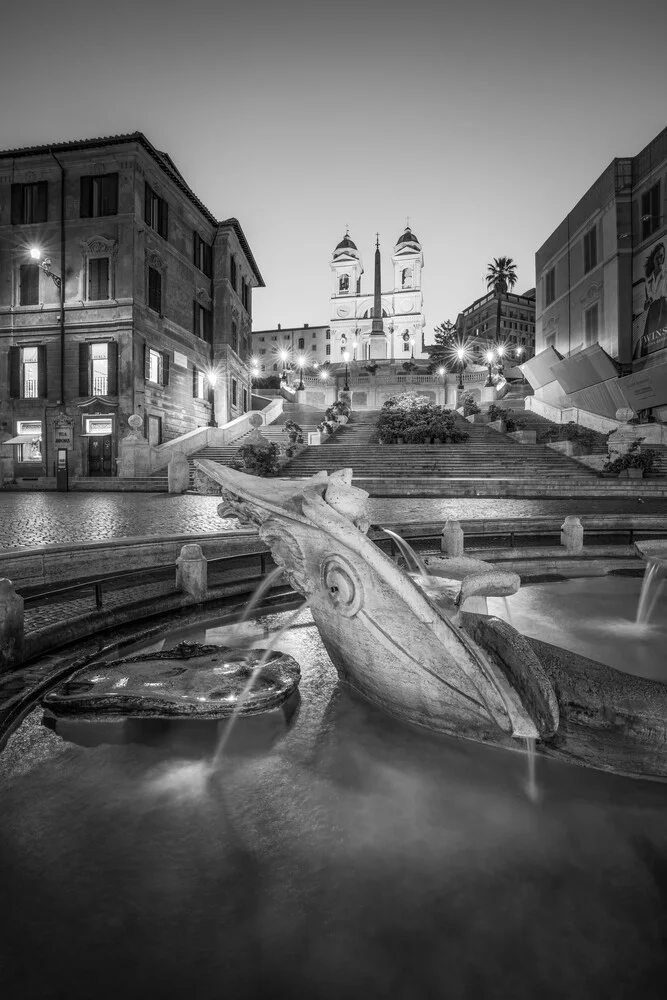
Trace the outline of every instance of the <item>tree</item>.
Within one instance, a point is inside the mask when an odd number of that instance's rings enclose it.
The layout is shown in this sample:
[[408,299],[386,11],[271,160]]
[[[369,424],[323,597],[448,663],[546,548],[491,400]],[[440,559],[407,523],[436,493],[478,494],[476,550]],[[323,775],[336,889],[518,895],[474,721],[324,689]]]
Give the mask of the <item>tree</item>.
[[428,372],[432,373],[441,367],[447,367],[451,362],[457,346],[457,329],[456,325],[445,319],[439,326],[434,327],[435,337],[435,344],[431,350],[429,359]]
[[496,340],[500,339],[501,304],[502,296],[507,294],[514,286],[517,280],[516,266],[512,258],[506,257],[494,258],[492,263],[488,265],[486,279],[487,289],[494,292],[497,297]]

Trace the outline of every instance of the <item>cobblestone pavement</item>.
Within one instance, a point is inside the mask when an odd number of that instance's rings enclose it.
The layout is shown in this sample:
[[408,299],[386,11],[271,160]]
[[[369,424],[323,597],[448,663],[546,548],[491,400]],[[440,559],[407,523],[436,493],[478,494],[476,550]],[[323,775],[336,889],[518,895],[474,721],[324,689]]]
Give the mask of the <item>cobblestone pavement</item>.
[[[238,522],[230,519],[222,520],[217,515],[218,498],[213,496],[152,494],[89,494],[38,492],[28,494],[0,493],[0,548],[29,547],[151,535],[196,534],[234,530]],[[537,516],[624,514],[667,516],[667,499],[647,500],[643,503],[635,498],[606,498],[602,496],[570,499],[476,498],[378,498],[369,501],[371,519],[377,523],[399,523],[444,521],[448,518],[465,519],[515,518]]]

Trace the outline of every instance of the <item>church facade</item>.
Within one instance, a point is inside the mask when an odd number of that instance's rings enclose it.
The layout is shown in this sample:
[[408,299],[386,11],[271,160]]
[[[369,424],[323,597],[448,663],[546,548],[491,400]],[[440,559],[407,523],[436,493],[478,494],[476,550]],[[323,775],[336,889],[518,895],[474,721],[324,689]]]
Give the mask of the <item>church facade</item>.
[[332,290],[330,304],[331,351],[328,359],[339,364],[347,351],[351,361],[382,360],[400,362],[429,356],[423,345],[425,319],[423,309],[422,276],[424,258],[421,244],[410,228],[406,227],[394,247],[391,259],[393,267],[393,287],[388,291],[381,291],[381,259],[378,239],[375,251],[374,286],[371,292],[362,291],[363,266],[359,250],[347,233],[334,250],[330,262],[332,274]]

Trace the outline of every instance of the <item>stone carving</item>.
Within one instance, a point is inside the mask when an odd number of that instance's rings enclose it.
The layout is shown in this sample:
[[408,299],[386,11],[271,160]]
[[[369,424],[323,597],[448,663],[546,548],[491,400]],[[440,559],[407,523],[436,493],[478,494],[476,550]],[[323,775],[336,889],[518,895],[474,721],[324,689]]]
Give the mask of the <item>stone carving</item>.
[[232,513],[255,525],[293,587],[308,599],[312,615],[341,680],[392,715],[432,729],[509,748],[516,747],[516,737],[536,738],[542,754],[608,770],[667,777],[664,735],[667,712],[667,684],[632,676],[543,642],[526,638],[502,620],[463,609],[485,604],[486,595],[514,593],[520,578],[483,562],[462,557],[428,559],[425,592],[368,538],[367,493],[352,486],[352,469],[320,473],[306,481],[259,479],[203,459],[195,464],[220,486],[225,503],[217,509],[223,517]]
[[118,244],[116,240],[106,238],[98,236],[85,241],[80,242],[81,251],[84,258],[91,256],[108,256],[115,260],[118,254]]
[[164,261],[160,254],[155,250],[146,248],[145,253],[145,260],[147,265],[162,272],[165,270],[165,266]]
[[99,663],[82,668],[44,698],[43,705],[57,717],[115,721],[122,717],[170,717],[226,718],[236,711],[242,715],[255,715],[279,706],[296,691],[300,680],[300,667],[292,657],[276,651],[270,653],[260,669],[250,691],[241,699],[253,671],[267,653],[259,649],[246,650],[184,642],[171,649],[147,653],[107,663]]

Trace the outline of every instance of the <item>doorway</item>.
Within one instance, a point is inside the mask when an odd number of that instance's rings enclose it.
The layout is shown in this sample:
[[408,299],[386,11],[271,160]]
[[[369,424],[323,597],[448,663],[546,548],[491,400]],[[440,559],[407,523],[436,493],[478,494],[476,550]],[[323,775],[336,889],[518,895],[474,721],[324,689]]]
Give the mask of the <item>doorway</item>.
[[112,474],[112,435],[105,435],[103,436],[88,437],[88,475],[91,477],[110,477]]
[[162,442],[162,419],[158,416],[148,415],[148,441],[151,446],[159,446]]

